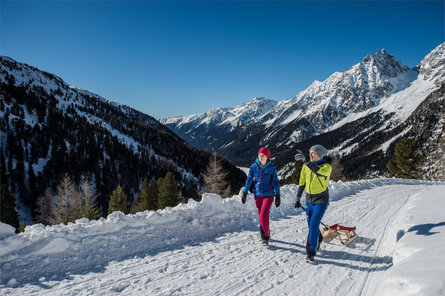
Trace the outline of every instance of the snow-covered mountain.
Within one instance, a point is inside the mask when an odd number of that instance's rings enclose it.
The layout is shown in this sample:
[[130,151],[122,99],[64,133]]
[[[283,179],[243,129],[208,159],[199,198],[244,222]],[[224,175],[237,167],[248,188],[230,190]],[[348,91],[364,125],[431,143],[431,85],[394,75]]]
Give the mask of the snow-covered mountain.
[[[105,214],[110,194],[120,184],[131,200],[135,197],[144,178],[151,180],[163,178],[167,172],[172,172],[182,193],[190,197],[198,197],[197,190],[201,189],[202,183],[201,175],[210,158],[210,154],[192,147],[162,124],[152,117],[124,105],[113,102],[93,93],[69,85],[60,78],[4,56],[0,56],[0,97],[1,181],[19,198],[19,202],[34,211],[37,197],[42,196],[47,188],[54,191],[64,174],[68,173],[78,185],[81,179],[87,179],[93,182],[99,195],[99,204]],[[232,187],[236,190],[242,185],[245,175],[228,161],[223,159],[223,166],[234,175]]]
[[[276,112],[277,117],[265,124],[273,128],[272,133],[267,137],[272,138],[275,134],[279,133],[287,126],[293,126],[296,131],[287,137],[287,141],[283,144],[288,146],[306,139],[324,130],[350,114],[360,112],[379,105],[380,100],[408,86],[417,76],[417,71],[410,69],[393,56],[388,54],[384,49],[373,55],[367,56],[359,63],[342,73],[337,72],[333,74],[323,82],[316,81],[305,90],[301,92],[294,98],[288,101],[284,101],[278,105]],[[310,123],[309,127],[299,122],[303,120]]]
[[116,212],[95,222],[81,219],[67,225],[44,226],[40,224],[26,227],[25,233],[14,234],[14,228],[0,222],[0,295],[249,295],[297,295],[343,295],[347,296],[402,295],[443,295],[445,266],[443,256],[445,233],[443,202],[444,183],[394,179],[376,179],[351,182],[329,182],[331,202],[322,222],[331,225],[356,226],[358,238],[344,247],[337,238],[322,243],[313,266],[304,262],[307,231],[306,213],[293,207],[297,185],[282,186],[282,205],[271,209],[271,239],[269,249],[260,244],[257,213],[252,196],[248,195],[247,204],[242,204],[239,197],[223,199],[213,194],[205,194],[201,202],[192,202],[163,210],[141,212],[131,216]]
[[341,162],[344,167],[344,176],[352,178],[368,177],[374,175],[384,175],[386,171],[385,163],[394,155],[394,145],[403,137],[409,137],[415,139],[419,152],[425,156],[422,168],[424,178],[431,179],[445,179],[445,168],[443,164],[445,159],[445,74],[443,68],[445,57],[445,43],[443,43],[426,56],[416,68],[419,74],[408,86],[381,99],[378,105],[360,112],[352,113],[313,137],[296,144],[290,149],[284,152],[282,159],[277,161],[285,165],[291,158],[296,148],[306,150],[315,143],[322,143],[334,154],[338,154],[342,157]]
[[[218,135],[221,136],[242,129],[251,122],[269,112],[277,105],[278,102],[261,97],[255,98],[250,102],[231,108],[216,108],[202,114],[197,114],[183,117],[161,118],[159,121],[173,129],[179,135],[189,143],[197,147],[205,149],[215,141]],[[205,141],[202,139],[208,139]]]
[[[306,148],[313,138],[328,132],[348,135],[338,139],[328,135],[329,141],[321,140],[328,148],[345,156],[356,150],[365,135],[370,138],[369,132],[373,131],[371,138],[375,139],[377,126],[383,132],[393,130],[397,126],[404,125],[413,113],[429,96],[438,91],[438,108],[432,109],[434,125],[439,131],[443,129],[441,107],[443,103],[440,92],[444,82],[445,44],[441,44],[430,53],[412,70],[392,55],[383,50],[367,56],[360,62],[342,73],[336,72],[322,82],[316,81],[292,99],[280,101],[269,111],[248,121],[240,128],[222,131],[217,127],[222,123],[208,113],[193,116],[204,121],[214,121],[215,133],[208,130],[203,134],[197,129],[189,128],[186,133],[194,135],[192,142],[178,130],[186,118],[175,118],[175,125],[165,120],[166,125],[192,143],[200,143],[199,147],[218,152],[241,165],[247,165],[255,156],[259,146],[267,146],[283,165],[292,158],[279,159],[281,155],[293,150],[297,146]],[[391,134],[392,141],[386,136],[389,141],[380,148],[386,156],[386,149],[399,137]],[[375,172],[380,173],[383,165],[379,164],[379,168]],[[362,134],[362,139],[350,140]],[[421,124],[418,122],[408,121],[412,124]],[[195,122],[195,126],[200,126],[200,122]],[[372,152],[365,149],[364,153]],[[375,165],[368,162],[369,166]],[[439,138],[433,137],[440,142]]]
[[[336,72],[322,82],[315,81],[306,89],[301,92],[294,98],[271,104],[269,100],[264,98],[260,101],[256,98],[250,102],[234,108],[219,108],[203,114],[159,120],[171,128],[181,136],[191,136],[195,139],[199,138],[203,147],[208,146],[213,148],[222,147],[219,142],[213,147],[214,139],[208,139],[213,129],[228,122],[227,117],[236,118],[232,114],[232,109],[248,118],[247,120],[231,122],[231,128],[223,129],[228,133],[246,133],[246,140],[254,136],[247,132],[261,126],[266,135],[259,138],[264,142],[278,134],[287,141],[283,144],[288,146],[294,143],[299,142],[325,129],[350,114],[362,111],[379,105],[381,99],[408,86],[417,76],[417,71],[410,69],[393,56],[388,54],[384,49],[373,55],[367,56],[359,63],[342,73]],[[259,102],[267,102],[266,108],[259,109],[266,112],[252,112],[252,106],[256,106]],[[296,129],[291,135],[282,132],[285,126],[302,126]],[[204,134],[202,128],[203,124],[207,127]],[[245,125],[240,129],[236,129],[240,124]],[[187,124],[187,129],[182,128]]]

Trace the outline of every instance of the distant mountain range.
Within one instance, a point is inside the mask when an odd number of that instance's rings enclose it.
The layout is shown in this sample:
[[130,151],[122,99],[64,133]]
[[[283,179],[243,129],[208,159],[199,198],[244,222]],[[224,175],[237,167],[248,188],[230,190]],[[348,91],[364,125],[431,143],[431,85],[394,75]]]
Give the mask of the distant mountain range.
[[414,137],[418,143],[420,151],[431,156],[431,151],[437,156],[425,158],[424,172],[425,177],[444,176],[443,165],[437,162],[445,150],[444,144],[444,121],[445,42],[433,50],[414,68],[410,69],[394,56],[383,50],[367,56],[360,62],[342,73],[338,72],[334,73],[323,82],[315,81],[306,89],[293,98],[277,102],[263,98],[255,98],[248,103],[232,108],[218,108],[202,114],[170,118],[161,118],[160,121],[194,146],[221,154],[242,166],[248,165],[255,157],[259,147],[264,146],[270,148],[282,176],[289,174],[293,166],[293,155],[296,149],[303,149],[307,154],[307,150],[313,143],[322,143],[329,149],[331,154],[339,154],[344,170],[344,176],[349,179],[354,179],[386,174],[385,164],[393,154],[394,146],[402,137]]
[[[131,200],[135,198],[144,178],[152,180],[164,177],[167,172],[172,172],[185,198],[198,197],[198,191],[202,189],[202,174],[209,162],[211,154],[194,148],[154,118],[131,108],[108,100],[90,92],[70,86],[57,76],[37,69],[4,56],[0,56],[0,108],[1,124],[0,128],[1,184],[7,184],[9,189],[18,197],[19,204],[34,211],[37,199],[47,188],[54,192],[64,174],[68,173],[78,185],[82,179],[88,179],[93,183],[97,191],[101,210],[106,213],[111,192],[120,184]],[[223,166],[229,172],[232,189],[237,193],[245,180],[245,174],[228,161],[223,159]]]

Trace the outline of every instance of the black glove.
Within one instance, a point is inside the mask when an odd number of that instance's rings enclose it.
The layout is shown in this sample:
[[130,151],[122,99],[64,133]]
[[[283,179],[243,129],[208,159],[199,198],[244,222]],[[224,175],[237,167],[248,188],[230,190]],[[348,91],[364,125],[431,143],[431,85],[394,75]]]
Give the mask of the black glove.
[[301,207],[301,203],[300,200],[297,200],[295,203],[295,208],[297,208]]
[[281,203],[280,194],[277,194],[275,198],[275,203],[276,207],[279,207]]
[[248,192],[243,192],[242,195],[241,200],[244,205],[246,203],[247,193]]

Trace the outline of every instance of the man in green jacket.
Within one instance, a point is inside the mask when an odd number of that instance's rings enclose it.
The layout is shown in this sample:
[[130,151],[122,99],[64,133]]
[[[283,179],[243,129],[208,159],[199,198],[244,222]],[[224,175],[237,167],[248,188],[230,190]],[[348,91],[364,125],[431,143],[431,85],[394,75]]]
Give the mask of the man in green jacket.
[[299,184],[295,206],[295,208],[301,207],[301,202],[300,202],[303,191],[306,191],[306,205],[307,221],[309,228],[307,247],[307,262],[314,262],[314,257],[321,241],[321,237],[319,227],[320,223],[329,203],[329,197],[328,184],[330,180],[330,176],[332,171],[331,159],[327,154],[327,149],[321,145],[314,145],[309,149],[310,161],[305,163],[301,170]]

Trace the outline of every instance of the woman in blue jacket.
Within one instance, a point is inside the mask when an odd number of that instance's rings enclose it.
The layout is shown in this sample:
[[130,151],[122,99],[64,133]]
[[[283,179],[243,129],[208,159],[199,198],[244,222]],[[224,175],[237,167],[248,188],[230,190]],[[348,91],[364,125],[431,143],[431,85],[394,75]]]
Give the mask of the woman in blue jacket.
[[270,160],[270,151],[266,148],[261,148],[258,153],[258,157],[255,162],[251,165],[248,176],[242,196],[242,203],[246,203],[247,194],[252,183],[255,181],[253,191],[256,206],[258,210],[260,225],[261,237],[263,244],[267,245],[270,237],[269,224],[269,217],[270,209],[275,197],[275,204],[277,208],[280,204],[280,187],[276,167]]

